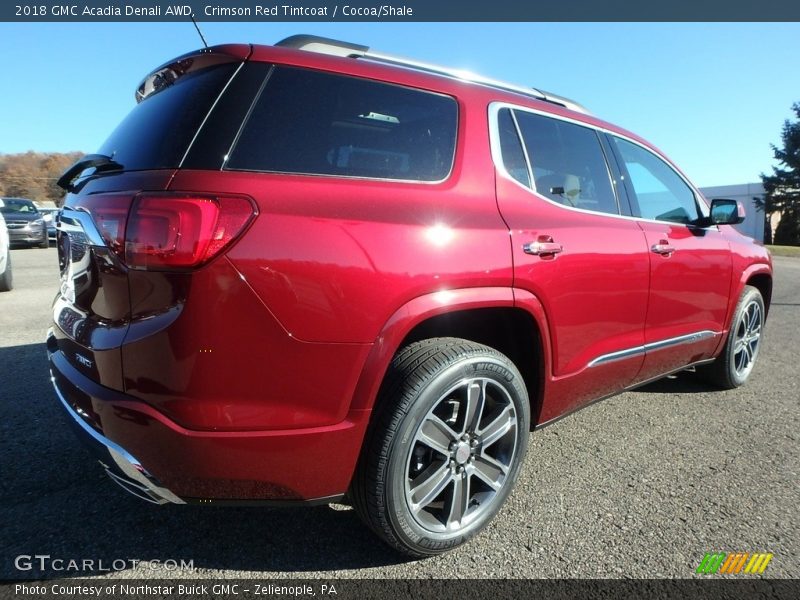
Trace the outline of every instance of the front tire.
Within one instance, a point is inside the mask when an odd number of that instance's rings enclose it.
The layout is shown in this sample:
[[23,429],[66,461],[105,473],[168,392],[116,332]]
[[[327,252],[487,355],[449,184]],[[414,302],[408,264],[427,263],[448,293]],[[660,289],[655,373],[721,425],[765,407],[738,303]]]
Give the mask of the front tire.
[[766,314],[763,298],[759,290],[752,286],[745,286],[734,313],[727,340],[722,352],[713,363],[697,368],[697,373],[705,380],[723,389],[733,389],[741,386],[747,381],[755,364],[761,344]]
[[500,509],[517,479],[527,446],[530,419],[527,393],[521,376],[512,362],[494,349],[457,338],[435,338],[414,343],[401,350],[393,360],[380,394],[373,423],[367,436],[351,490],[354,506],[361,518],[388,544],[407,555],[418,558],[443,553],[469,540],[486,526]]

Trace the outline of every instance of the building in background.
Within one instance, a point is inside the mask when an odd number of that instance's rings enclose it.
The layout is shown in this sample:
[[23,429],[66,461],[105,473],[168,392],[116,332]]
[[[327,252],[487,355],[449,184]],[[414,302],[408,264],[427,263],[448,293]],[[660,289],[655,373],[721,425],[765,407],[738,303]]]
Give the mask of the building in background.
[[[745,206],[746,218],[744,222],[735,227],[742,233],[753,238],[758,241],[764,242],[764,214],[763,209],[759,208],[756,201],[764,201],[765,191],[761,183],[753,183],[699,188],[708,201],[714,198],[725,198],[740,201]],[[774,233],[780,214],[773,214],[771,226]]]

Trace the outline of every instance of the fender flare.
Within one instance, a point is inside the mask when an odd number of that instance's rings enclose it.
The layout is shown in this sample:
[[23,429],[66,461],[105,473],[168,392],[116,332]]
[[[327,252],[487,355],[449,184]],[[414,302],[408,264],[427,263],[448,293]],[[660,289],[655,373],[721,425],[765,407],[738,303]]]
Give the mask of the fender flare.
[[374,342],[364,365],[353,395],[350,410],[371,410],[374,406],[382,382],[391,360],[408,334],[418,325],[430,318],[447,313],[483,308],[517,308],[523,310],[533,318],[540,333],[543,355],[544,373],[550,373],[550,337],[544,310],[538,299],[530,292],[509,287],[482,287],[478,288],[463,288],[430,293],[414,298],[397,309],[386,322]]
[[[755,275],[766,275],[773,279],[773,270],[771,265],[763,263],[757,263],[749,266],[743,271],[734,294],[733,295],[737,302],[740,295],[748,280]],[[735,303],[733,303],[734,307],[735,309]]]
[[773,278],[773,271],[770,264],[764,263],[755,263],[750,265],[742,271],[738,280],[734,277],[731,278],[731,287],[728,306],[726,313],[725,327],[724,327],[717,346],[714,351],[714,356],[717,356],[724,346],[727,340],[730,329],[731,320],[743,290],[750,278],[755,275],[766,275]]

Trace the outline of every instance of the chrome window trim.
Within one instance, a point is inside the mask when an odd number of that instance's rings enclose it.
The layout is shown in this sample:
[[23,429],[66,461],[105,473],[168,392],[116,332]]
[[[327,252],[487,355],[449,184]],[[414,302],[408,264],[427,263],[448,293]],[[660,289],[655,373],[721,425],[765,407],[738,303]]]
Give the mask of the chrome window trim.
[[[656,158],[661,160],[687,187],[692,195],[700,217],[708,217],[710,213],[710,208],[705,201],[699,201],[705,198],[679,171],[672,163],[663,156],[644,145],[629,138],[614,132],[606,131],[609,136],[618,138],[642,149]],[[674,223],[680,225],[690,226],[688,224],[680,223],[672,221],[663,221],[656,219],[648,219],[640,217],[643,220],[664,223]],[[638,196],[633,181],[630,182],[637,197],[631,199],[631,209],[633,209],[633,203],[639,204]],[[619,159],[624,162],[624,158],[619,148],[614,148],[613,151],[619,154]],[[616,145],[613,140],[609,143]],[[638,206],[640,212],[642,207]],[[627,172],[627,163],[625,167]],[[622,178],[624,181],[624,174]]]
[[179,169],[183,168],[184,164],[200,133],[216,107],[225,94],[231,84],[237,76],[246,62],[242,61],[231,76],[217,96],[200,124],[197,128],[179,163],[177,168]]
[[[608,143],[604,144],[599,131],[595,129],[595,133],[605,164],[609,180],[611,184],[611,189],[617,209],[617,214],[622,215],[622,193],[626,193],[625,200],[628,207],[630,207],[630,202],[626,191],[619,189],[625,185],[620,183],[622,182],[615,179],[611,164],[611,160],[617,160],[608,154],[605,146],[609,145],[609,150],[613,151]],[[612,213],[604,213],[607,214],[614,214]]]
[[721,332],[717,332],[710,330],[702,330],[700,331],[665,339],[605,354],[597,357],[588,363],[586,367],[590,368],[601,365],[652,352],[679,345],[694,343],[721,335]]
[[331,174],[315,173],[306,173],[286,171],[275,171],[225,168],[224,171],[231,173],[253,173],[269,175],[275,175],[326,178],[330,179],[362,181],[369,182],[375,182],[396,183],[418,185],[437,185],[448,182],[453,172],[454,161],[448,174],[444,179],[434,180],[398,179],[361,176]]
[[[501,176],[507,179],[537,198],[565,210],[606,217],[675,226],[698,228],[711,231],[718,231],[718,227],[713,225],[703,228],[693,225],[626,215],[601,212],[582,208],[568,206],[554,201],[523,185],[512,177],[505,168],[500,145],[498,121],[497,116],[499,111],[504,108],[510,109],[513,115],[516,110],[522,111],[570,123],[623,139],[641,147],[666,163],[690,189],[695,195],[697,205],[703,216],[708,217],[709,207],[704,197],[690,181],[664,156],[638,141],[627,136],[603,127],[568,117],[529,107],[514,104],[504,101],[494,101],[489,104],[488,110],[490,145],[491,155],[496,169]],[[533,172],[532,167],[529,163],[529,171]]]
[[[518,137],[517,141],[522,150],[523,156],[526,162],[526,167],[529,179],[530,189],[536,192],[536,184],[532,169],[532,165],[522,134],[515,112],[509,109],[509,113],[511,117],[516,132]],[[498,130],[498,146],[499,144],[499,128]]]
[[[533,171],[533,165],[519,123],[515,110],[509,108],[509,113],[513,121],[518,138],[518,142],[522,148],[523,153],[525,160],[530,183],[530,188],[526,188],[542,196],[545,196],[538,191]],[[606,169],[606,172],[613,196],[615,205],[617,210],[617,214],[621,214],[621,207],[618,186],[611,170],[607,155],[596,129],[593,129]],[[588,209],[581,209],[592,214],[616,214],[603,211],[595,211]],[[556,204],[568,207],[569,205],[553,202]],[[499,128],[498,130],[498,143],[499,141]],[[502,149],[500,153],[502,156]]]

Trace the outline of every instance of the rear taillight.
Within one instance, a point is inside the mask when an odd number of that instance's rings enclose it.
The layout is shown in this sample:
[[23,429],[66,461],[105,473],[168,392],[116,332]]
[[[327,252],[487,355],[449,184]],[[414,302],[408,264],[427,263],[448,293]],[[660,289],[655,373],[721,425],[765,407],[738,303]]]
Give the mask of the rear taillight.
[[211,196],[177,193],[145,193],[132,197],[128,195],[108,195],[89,197],[82,204],[92,215],[105,242],[130,268],[150,270],[183,270],[198,267],[210,261],[239,236],[256,214],[251,199],[239,196]]
[[110,249],[116,254],[121,257],[124,252],[124,238],[127,220],[132,200],[131,194],[114,194],[112,195],[95,195],[82,198],[77,207],[85,209],[91,214],[100,234]]

